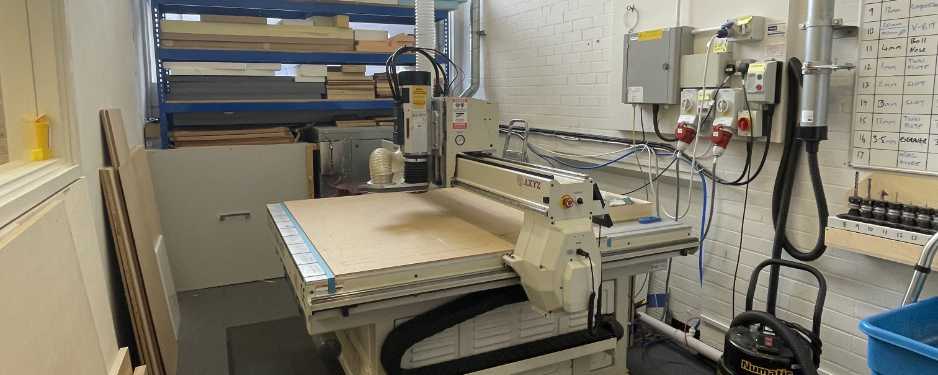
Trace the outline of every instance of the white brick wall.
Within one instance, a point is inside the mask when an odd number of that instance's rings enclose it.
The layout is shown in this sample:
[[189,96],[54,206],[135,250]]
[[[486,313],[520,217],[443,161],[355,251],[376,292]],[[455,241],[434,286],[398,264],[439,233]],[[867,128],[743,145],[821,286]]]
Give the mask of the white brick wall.
[[[633,129],[631,107],[620,104],[621,46],[625,3],[634,3],[643,17],[636,30],[673,25],[675,0],[488,0],[484,9],[487,32],[482,96],[497,102],[503,119],[519,117],[528,119],[534,127],[561,128],[631,137],[624,129]],[[826,275],[829,288],[823,322],[824,351],[822,369],[831,374],[867,374],[865,337],[856,327],[862,318],[896,306],[911,276],[911,268],[832,248],[820,259],[812,263]],[[730,294],[736,257],[744,189],[719,187],[715,226],[706,244],[704,287],[698,284],[696,256],[675,260],[671,279],[674,317],[683,320],[701,315],[725,325],[731,320]],[[851,116],[852,74],[838,73],[831,101],[831,139],[823,143],[819,161],[832,214],[846,210],[844,199],[852,190],[854,170],[847,166],[849,123]],[[736,313],[742,311],[749,276],[754,266],[769,256],[772,242],[771,196],[781,151],[776,144],[771,150],[765,173],[752,185],[736,297]],[[728,0],[685,0],[682,21],[698,27],[713,26],[726,17],[749,14],[783,17],[788,8],[783,2]],[[809,327],[817,288],[809,276],[792,271],[783,273],[778,315]],[[816,233],[815,206],[808,181],[807,167],[801,166],[791,211],[790,237],[804,249]],[[594,173],[606,189],[626,191],[641,184],[640,180],[614,170]],[[720,176],[738,175],[745,150],[736,143],[721,160]],[[835,54],[843,61],[852,61],[857,41],[846,39],[835,42]],[[598,146],[586,148],[582,145],[548,139],[538,141],[588,152],[612,149]],[[704,327],[704,341],[721,348],[723,334],[713,327]],[[673,185],[661,185],[662,205],[673,207]],[[699,191],[688,222],[699,224]],[[653,290],[663,290],[664,273],[654,276]],[[757,301],[764,301],[767,274],[763,274]],[[938,282],[931,281],[926,295],[938,295]],[[720,14],[721,9],[732,9],[739,14]],[[652,119],[646,112],[646,127]]]

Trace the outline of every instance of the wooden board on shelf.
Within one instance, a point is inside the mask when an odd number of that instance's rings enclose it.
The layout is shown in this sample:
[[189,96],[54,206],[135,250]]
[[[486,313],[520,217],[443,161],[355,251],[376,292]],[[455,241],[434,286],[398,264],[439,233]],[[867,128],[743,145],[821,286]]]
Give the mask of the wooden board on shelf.
[[213,41],[200,41],[178,40],[162,39],[160,42],[162,47],[168,48],[185,49],[207,49],[230,50],[260,51],[277,52],[347,52],[354,51],[354,44],[350,42],[340,41],[330,42],[324,41],[314,44],[270,43],[256,43]]
[[[923,246],[876,236],[859,233],[837,228],[833,228],[827,227],[826,232],[825,243],[829,247],[845,250],[866,255],[873,257],[911,266],[917,263],[923,250]],[[938,267],[938,259],[933,263],[933,267]]]
[[176,136],[182,136],[186,137],[191,136],[222,135],[251,134],[270,134],[289,135],[289,129],[282,127],[271,127],[269,128],[256,128],[234,129],[204,130],[176,130],[172,132]]
[[[459,189],[436,189],[423,194],[394,193],[286,202],[287,207],[337,277],[431,262],[484,255],[504,254],[512,250],[521,222],[521,211]],[[353,227],[347,223],[357,223]]]
[[[934,194],[938,189],[938,179],[932,176],[878,171],[860,174],[859,193],[865,198],[867,189],[867,180],[871,178],[871,193],[872,199],[880,199],[882,191],[887,193],[885,199],[890,202],[895,200],[898,193],[898,202],[906,204],[912,204],[917,206],[938,207],[938,194]],[[848,194],[852,195],[852,190]]]
[[241,24],[231,23],[200,22],[169,20],[161,20],[161,38],[180,40],[202,40],[254,42],[275,41],[282,43],[304,43],[313,42],[317,39],[339,39],[354,40],[354,34],[351,29],[332,27],[310,26]]
[[384,30],[374,30],[354,29],[354,39],[357,41],[377,41],[381,42],[388,43],[389,39],[388,31]]
[[208,14],[200,15],[200,22],[226,23],[249,24],[256,24],[267,25],[267,18],[263,17],[239,16],[216,15]]
[[368,127],[377,126],[376,120],[371,119],[369,120],[336,120],[335,122],[336,126],[340,128],[363,127]]
[[294,143],[294,138],[284,137],[282,138],[253,139],[216,140],[214,141],[207,140],[203,141],[188,141],[175,141],[173,145],[177,148],[196,147],[219,146],[253,145],[262,145],[285,144]]

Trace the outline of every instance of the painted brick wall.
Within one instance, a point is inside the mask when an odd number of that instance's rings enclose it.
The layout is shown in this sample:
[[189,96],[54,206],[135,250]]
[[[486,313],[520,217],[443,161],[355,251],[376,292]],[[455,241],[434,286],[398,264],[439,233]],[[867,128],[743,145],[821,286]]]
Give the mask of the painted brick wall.
[[[675,17],[675,0],[614,1],[610,0],[490,0],[485,2],[485,63],[483,88],[478,95],[497,102],[503,119],[518,117],[528,119],[534,127],[557,128],[632,137],[632,107],[621,104],[620,71],[622,65],[621,36],[626,30],[625,4],[635,4],[641,16],[636,30],[673,25]],[[866,337],[856,329],[860,319],[896,306],[911,276],[911,268],[832,248],[824,257],[812,263],[826,275],[829,286],[822,330],[824,349],[822,369],[829,374],[869,374],[865,361]],[[736,258],[744,189],[719,187],[716,218],[705,248],[703,287],[698,281],[697,257],[686,257],[675,260],[671,279],[672,307],[677,320],[704,317],[703,339],[712,345],[722,347],[723,334],[718,326],[728,324],[733,314],[729,308]],[[823,143],[820,158],[831,213],[845,211],[844,199],[852,190],[854,170],[847,166],[849,123],[851,119],[853,80],[851,73],[836,74],[830,108],[831,140]],[[742,311],[745,289],[753,267],[769,256],[772,242],[771,196],[781,151],[777,144],[771,148],[765,174],[752,184],[736,291],[736,313]],[[684,1],[682,23],[700,27],[714,26],[723,18],[747,14],[783,17],[789,10],[784,2],[725,0]],[[781,317],[809,327],[816,287],[809,276],[791,272],[783,273],[779,305]],[[816,234],[815,205],[808,181],[807,169],[803,164],[794,196],[790,224],[790,237],[804,249]],[[642,184],[640,180],[615,168],[594,174],[608,190],[626,191]],[[720,176],[738,175],[744,156],[743,144],[736,143],[720,161]],[[559,149],[593,152],[616,149],[546,138],[536,138],[532,140]],[[854,61],[857,40],[849,38],[835,41],[835,55],[839,61]],[[660,191],[661,205],[674,209],[673,180],[663,180]],[[694,193],[692,213],[684,220],[699,224],[700,191]],[[664,272],[654,275],[651,290],[664,290]],[[856,1],[839,1],[838,10],[852,12]],[[757,301],[764,301],[767,274],[763,275]],[[938,282],[931,281],[926,295],[938,295]],[[725,9],[733,9],[733,14],[718,13]],[[646,113],[645,121],[650,125],[650,114]]]

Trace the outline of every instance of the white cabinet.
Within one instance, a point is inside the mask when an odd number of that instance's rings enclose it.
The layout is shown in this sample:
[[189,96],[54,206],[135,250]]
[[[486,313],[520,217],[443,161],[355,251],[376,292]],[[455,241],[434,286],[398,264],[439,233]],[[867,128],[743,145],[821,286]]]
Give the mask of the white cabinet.
[[191,290],[249,282],[283,276],[283,270],[274,248],[275,242],[267,223],[265,204],[308,198],[306,144],[284,144],[278,145],[203,147],[148,151],[155,189],[175,284],[179,291]]

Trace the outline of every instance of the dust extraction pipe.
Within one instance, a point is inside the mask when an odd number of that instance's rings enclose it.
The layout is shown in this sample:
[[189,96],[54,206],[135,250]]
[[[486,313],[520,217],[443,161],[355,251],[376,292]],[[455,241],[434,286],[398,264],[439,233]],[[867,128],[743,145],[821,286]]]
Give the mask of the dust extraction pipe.
[[[435,0],[416,0],[415,4],[416,20],[415,18],[416,40],[416,47],[433,49],[437,49],[435,14]],[[417,70],[420,71],[430,72],[432,77],[435,71],[432,62],[425,57],[418,54],[417,59]]]
[[673,341],[694,351],[715,362],[719,362],[723,353],[719,350],[712,347],[692,337],[688,337],[686,333],[672,327],[644,313],[638,312],[636,314],[640,321],[647,324],[658,332],[664,334]]
[[470,86],[465,89],[460,95],[462,97],[472,97],[478,90],[480,86],[481,56],[481,37],[483,33],[481,30],[481,0],[471,0],[470,7],[470,32],[471,34],[469,44],[471,54],[470,57]]

